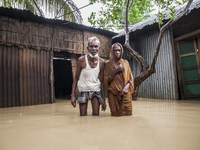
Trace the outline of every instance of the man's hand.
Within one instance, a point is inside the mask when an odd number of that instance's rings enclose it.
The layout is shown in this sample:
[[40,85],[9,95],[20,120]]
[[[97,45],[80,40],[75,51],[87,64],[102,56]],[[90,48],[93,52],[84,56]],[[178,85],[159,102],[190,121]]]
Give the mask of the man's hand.
[[106,109],[106,104],[105,100],[102,100],[102,110],[100,111],[105,111]]
[[121,64],[119,65],[115,68],[117,73],[124,71],[124,66]]
[[76,107],[76,100],[74,96],[71,96],[71,104],[74,106],[72,107]]

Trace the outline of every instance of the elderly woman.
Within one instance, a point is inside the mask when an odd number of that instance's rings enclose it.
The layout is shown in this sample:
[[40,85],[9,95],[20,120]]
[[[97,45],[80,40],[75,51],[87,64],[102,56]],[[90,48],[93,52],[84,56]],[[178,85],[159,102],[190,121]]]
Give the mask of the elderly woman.
[[114,43],[112,46],[110,53],[110,57],[108,61],[107,61],[105,65],[105,69],[104,82],[107,90],[108,96],[108,101],[110,108],[112,117],[113,116],[125,116],[132,115],[132,95],[134,92],[134,81],[131,70],[129,64],[127,60],[122,59],[123,52],[123,48],[121,44],[119,43]]

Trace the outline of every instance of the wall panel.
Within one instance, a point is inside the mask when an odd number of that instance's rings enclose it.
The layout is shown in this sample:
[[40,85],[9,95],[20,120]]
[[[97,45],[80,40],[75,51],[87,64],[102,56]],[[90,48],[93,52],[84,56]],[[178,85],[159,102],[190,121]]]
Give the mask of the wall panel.
[[6,107],[23,106],[42,104],[50,103],[50,86],[48,81],[49,79],[49,61],[50,55],[49,51],[42,50],[38,51],[34,49],[26,48],[23,47],[19,49],[18,47],[10,46],[0,45],[0,71],[1,69],[0,76],[0,108]]
[[17,47],[13,47],[5,46],[0,45],[0,68],[0,108],[7,107],[19,106],[19,64],[18,60],[19,52]]
[[[138,94],[138,97],[152,98],[163,99],[178,99],[178,94],[175,64],[174,61],[173,51],[171,39],[170,30],[168,29],[164,34],[161,45],[159,53],[157,58],[156,69],[156,73],[153,74],[143,82],[140,86]],[[159,34],[160,33],[156,31],[145,34],[139,37],[138,36],[136,40],[130,40],[133,41],[131,44],[133,48],[135,45],[135,50],[140,54],[141,54],[146,61],[150,68],[153,59],[158,39]],[[134,77],[138,75],[140,72],[140,67],[138,62],[134,60],[130,59],[132,60],[129,60],[133,74]]]

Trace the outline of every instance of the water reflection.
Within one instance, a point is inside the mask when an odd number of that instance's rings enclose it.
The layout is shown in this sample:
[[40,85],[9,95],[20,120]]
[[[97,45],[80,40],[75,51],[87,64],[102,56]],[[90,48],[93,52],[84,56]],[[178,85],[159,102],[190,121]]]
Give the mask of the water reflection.
[[89,103],[88,117],[80,117],[78,107],[74,108],[71,106],[70,101],[62,100],[56,101],[56,104],[38,105],[21,107],[5,108],[0,109],[0,149],[14,150],[23,150],[27,149],[32,150],[42,150],[46,149],[51,150],[75,149],[79,150],[98,150],[102,149],[107,150],[113,149],[118,150],[125,149],[144,150],[148,149],[157,150],[185,150],[191,149],[194,150],[199,150],[200,146],[199,142],[200,138],[200,102],[196,101],[183,101],[167,100],[145,99],[139,98],[138,101],[133,101],[133,115],[126,117],[111,117],[109,107],[105,112],[101,112],[99,116],[92,116],[91,104]]

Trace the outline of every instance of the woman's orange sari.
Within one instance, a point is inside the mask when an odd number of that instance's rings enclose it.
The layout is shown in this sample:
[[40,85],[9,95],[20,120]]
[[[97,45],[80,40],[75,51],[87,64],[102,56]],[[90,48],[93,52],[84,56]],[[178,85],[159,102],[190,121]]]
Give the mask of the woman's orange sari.
[[[106,62],[105,66],[105,70],[104,81],[107,91],[108,95],[108,100],[112,116],[119,116],[132,115],[132,95],[134,92],[134,81],[130,67],[128,61],[122,59],[123,51],[123,46],[122,48],[121,44],[117,43],[117,45],[121,47],[122,52],[121,57],[119,60],[115,58],[113,49],[116,44],[115,42],[112,47],[110,53],[110,59]],[[119,64],[122,64],[124,67],[125,68],[123,72],[116,75],[110,83],[108,83],[108,78],[109,76],[112,72]],[[127,83],[130,83],[130,86],[127,94],[121,96],[121,93],[124,87]]]

